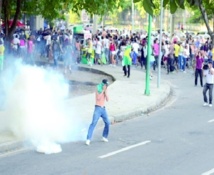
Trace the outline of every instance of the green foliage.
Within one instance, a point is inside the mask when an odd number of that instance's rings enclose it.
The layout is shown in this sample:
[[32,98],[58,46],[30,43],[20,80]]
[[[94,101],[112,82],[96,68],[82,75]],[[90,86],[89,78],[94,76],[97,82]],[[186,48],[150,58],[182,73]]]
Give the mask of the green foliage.
[[[214,1],[212,0],[203,0],[205,1],[199,0],[163,0],[163,7],[166,8],[168,7],[170,10],[170,11],[172,14],[175,13],[178,8],[186,9],[185,8],[185,7],[187,4],[191,7],[195,7],[194,6],[198,7],[198,3],[203,3],[204,6],[206,10],[206,12],[209,16],[209,14],[213,14],[214,10]],[[142,0],[140,1],[143,1],[143,5],[147,13],[148,13],[153,16],[154,15],[154,11],[157,10],[157,5],[155,4],[158,4],[156,0]],[[139,2],[140,0],[135,0],[135,2]],[[160,2],[159,5],[160,7]]]
[[160,0],[135,0],[133,1],[137,4],[141,4],[145,11],[151,15],[154,16],[158,16],[160,13]]

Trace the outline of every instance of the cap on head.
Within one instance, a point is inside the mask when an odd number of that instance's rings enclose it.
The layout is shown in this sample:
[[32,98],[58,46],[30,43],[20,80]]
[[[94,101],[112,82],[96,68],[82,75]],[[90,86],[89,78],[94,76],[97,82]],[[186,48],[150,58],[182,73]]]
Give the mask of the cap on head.
[[103,79],[102,82],[104,85],[109,85],[109,83],[107,79]]

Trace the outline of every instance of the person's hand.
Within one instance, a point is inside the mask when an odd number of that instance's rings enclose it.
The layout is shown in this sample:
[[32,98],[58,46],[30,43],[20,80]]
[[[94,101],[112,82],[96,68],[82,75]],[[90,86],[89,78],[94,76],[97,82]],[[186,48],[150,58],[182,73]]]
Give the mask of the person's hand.
[[103,88],[104,92],[107,88],[107,87],[108,86],[104,85]]
[[104,94],[107,90],[107,85],[104,85],[103,88]]

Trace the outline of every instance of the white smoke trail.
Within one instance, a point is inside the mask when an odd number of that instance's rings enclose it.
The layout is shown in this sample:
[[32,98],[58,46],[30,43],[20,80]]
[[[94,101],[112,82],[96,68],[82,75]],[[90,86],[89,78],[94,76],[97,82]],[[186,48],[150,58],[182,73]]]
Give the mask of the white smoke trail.
[[[61,74],[51,70],[46,70],[42,68],[26,65],[16,62],[14,67],[10,68],[3,76],[1,84],[3,85],[3,89],[6,95],[4,109],[5,111],[3,119],[6,121],[7,129],[11,130],[17,137],[31,142],[36,147],[37,151],[48,154],[60,152],[61,148],[60,143],[83,139],[80,133],[83,127],[83,123],[72,116],[72,106],[69,110],[65,108],[65,100],[68,96],[69,87],[68,84]],[[78,137],[76,133],[79,133]]]

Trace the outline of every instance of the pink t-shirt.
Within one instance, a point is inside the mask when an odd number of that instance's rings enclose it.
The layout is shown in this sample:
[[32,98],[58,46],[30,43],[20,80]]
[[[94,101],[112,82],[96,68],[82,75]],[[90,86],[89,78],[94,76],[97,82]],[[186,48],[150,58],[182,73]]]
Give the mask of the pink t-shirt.
[[108,50],[112,51],[115,51],[116,50],[115,45],[116,44],[111,43],[110,45],[110,49]]
[[25,46],[25,41],[22,39],[20,39],[20,46]]
[[28,53],[32,53],[33,51],[33,41],[32,40],[28,40]]
[[153,52],[154,56],[158,56],[159,54],[159,44],[155,43],[154,45],[153,43]]

